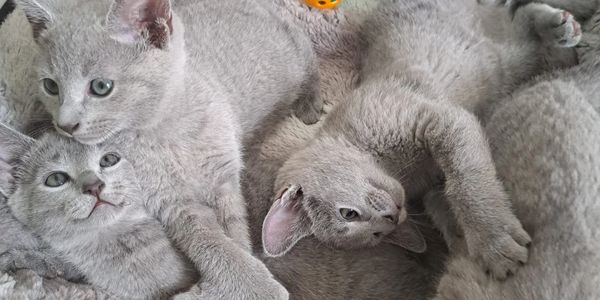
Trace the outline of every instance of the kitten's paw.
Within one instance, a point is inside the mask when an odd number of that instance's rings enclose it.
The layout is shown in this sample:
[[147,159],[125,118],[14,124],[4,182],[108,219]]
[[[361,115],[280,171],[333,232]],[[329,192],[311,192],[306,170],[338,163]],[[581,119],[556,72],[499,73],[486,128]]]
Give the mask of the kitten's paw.
[[582,35],[581,25],[577,22],[572,14],[566,11],[547,6],[543,13],[540,13],[535,19],[537,33],[545,43],[558,47],[567,48],[574,47],[580,42]]
[[526,263],[528,258],[528,247],[531,242],[531,238],[522,228],[520,224],[516,226],[511,226],[510,231],[499,234],[495,234],[494,236],[479,240],[479,245],[475,247],[469,247],[470,252],[476,255],[478,260],[494,278],[500,279],[504,279],[516,273],[517,269]]
[[18,270],[27,269],[31,270],[40,276],[48,278],[54,278],[65,275],[65,273],[63,264],[59,261],[52,258],[53,257],[48,257],[47,253],[43,251],[33,250],[11,250],[0,254],[0,271],[9,271],[14,272]]
[[207,282],[200,283],[200,286],[196,285],[186,292],[174,296],[170,299],[177,300],[205,300],[228,299],[254,299],[277,300],[289,300],[289,293],[282,285],[273,279],[270,280],[273,281],[268,284],[259,281],[254,282],[256,290],[251,291],[245,290],[240,286],[236,284],[234,286],[227,288],[217,286]]

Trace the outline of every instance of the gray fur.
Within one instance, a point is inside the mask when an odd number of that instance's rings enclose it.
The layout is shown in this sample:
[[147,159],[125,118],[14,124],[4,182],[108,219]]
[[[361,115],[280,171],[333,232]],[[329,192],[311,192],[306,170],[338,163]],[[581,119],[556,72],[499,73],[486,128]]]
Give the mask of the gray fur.
[[[136,30],[141,22],[129,18],[140,14],[127,12],[128,2],[118,1],[108,16],[108,1],[49,1],[42,2],[42,7],[52,18],[36,39],[41,49],[40,78],[53,78],[59,85],[60,97],[44,97],[43,102],[58,128],[79,123],[78,129],[71,134],[77,141],[89,144],[103,142],[107,145],[121,145],[123,155],[129,157],[137,172],[141,185],[148,187],[145,207],[165,225],[169,237],[190,259],[202,275],[202,283],[185,296],[208,298],[221,297],[239,299],[287,298],[287,292],[272,276],[262,263],[251,255],[245,208],[240,189],[241,139],[250,137],[266,116],[286,115],[293,101],[316,101],[311,104],[296,103],[296,108],[307,110],[298,114],[306,122],[315,122],[320,112],[319,98],[314,87],[316,66],[310,43],[295,27],[280,19],[267,4],[236,0],[220,1],[176,1],[172,16],[164,0],[132,1],[152,5],[151,14],[155,27]],[[111,96],[99,99],[87,95],[89,81],[100,77],[114,80],[115,86]]]
[[[37,236],[53,248],[63,260],[73,265],[84,276],[85,281],[116,297],[126,299],[150,299],[163,298],[189,288],[198,280],[198,276],[187,259],[172,246],[159,222],[148,214],[143,206],[142,194],[131,165],[124,157],[115,166],[103,167],[99,163],[106,153],[119,153],[114,149],[86,146],[55,134],[48,134],[36,141],[0,125],[0,137],[3,151],[9,150],[9,161],[14,163],[15,188],[8,201],[12,214]],[[44,184],[47,177],[54,172],[65,172],[72,178],[61,187],[49,187]],[[102,183],[103,187],[97,195],[84,194],[91,181]]]
[[[431,288],[441,271],[440,267],[445,258],[446,251],[438,232],[432,230],[424,218],[419,218],[421,229],[427,239],[428,250],[422,254],[411,253],[388,244],[383,244],[367,249],[343,250],[333,249],[311,237],[303,238],[287,255],[275,258],[263,257],[264,262],[288,290],[292,299],[330,299],[334,300],[353,299],[426,299],[431,296]],[[311,10],[300,1],[275,0],[282,15],[298,23],[311,37],[321,58],[320,70],[322,79],[321,94],[326,102],[325,112],[346,100],[347,96],[355,85],[364,45],[358,35],[361,19],[359,15],[368,14],[368,10],[361,5],[374,2],[345,1],[341,9],[328,11]],[[312,139],[323,123],[307,126],[295,118],[277,119],[263,128],[259,138],[249,140],[247,144],[247,162],[243,178],[244,194],[249,204],[249,218],[255,252],[263,253],[261,241],[261,225],[273,201],[273,186],[277,171],[289,156],[300,149]]]
[[[289,183],[304,187],[302,197],[289,197],[283,192],[273,205],[263,228],[263,245],[268,255],[282,255],[304,236],[313,235],[320,241],[338,248],[354,248],[374,245],[399,232],[385,223],[390,221],[406,232],[405,200],[418,199],[431,187],[445,181],[445,192],[465,234],[470,255],[491,271],[497,278],[505,278],[527,259],[526,245],[531,240],[511,211],[509,201],[496,173],[483,131],[474,115],[486,100],[508,93],[515,85],[540,71],[545,57],[539,57],[542,42],[570,46],[576,43],[580,36],[572,16],[547,6],[541,9],[519,10],[514,20],[518,35],[509,47],[486,38],[477,25],[483,16],[476,4],[466,1],[459,6],[449,1],[395,2],[380,3],[381,9],[367,25],[365,35],[370,44],[365,61],[360,85],[347,101],[333,111],[310,144],[293,155],[281,168],[275,184],[275,191],[285,191]],[[340,218],[340,208],[351,208],[361,213],[361,219],[348,222]],[[414,239],[402,240],[407,235],[403,234],[393,242],[414,251],[420,249]],[[537,33],[542,39],[520,45],[530,33]],[[541,35],[553,29],[552,35]]]
[[[600,294],[600,258],[598,251],[600,205],[597,200],[600,189],[600,162],[597,155],[600,151],[600,101],[597,81],[600,77],[599,60],[600,49],[599,10],[585,25],[581,46],[578,50],[581,64],[572,68],[546,74],[527,84],[508,99],[495,104],[496,108],[488,123],[487,129],[498,171],[511,195],[516,214],[533,237],[528,264],[511,280],[502,283],[488,280],[485,275],[465,257],[464,252],[457,251],[448,264],[448,271],[441,280],[436,299],[494,300],[498,299],[597,299]],[[557,4],[567,8],[593,5],[596,1],[564,1]],[[454,238],[455,243],[460,243],[460,239]],[[587,15],[579,15],[583,20]]]

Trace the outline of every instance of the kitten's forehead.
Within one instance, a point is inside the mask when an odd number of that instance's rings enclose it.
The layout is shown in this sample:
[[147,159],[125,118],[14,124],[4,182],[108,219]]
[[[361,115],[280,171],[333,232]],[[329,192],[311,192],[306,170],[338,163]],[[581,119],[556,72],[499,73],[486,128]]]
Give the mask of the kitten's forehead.
[[[106,1],[63,1],[67,4],[54,14],[53,19],[48,25],[47,30],[43,31],[39,43],[43,50],[41,55],[46,55],[42,63],[42,71],[53,75],[67,77],[88,76],[95,69],[104,69],[108,67],[122,65],[128,62],[120,60],[132,60],[137,57],[140,52],[138,47],[125,45],[112,39],[106,28],[105,21],[109,5]],[[75,7],[72,2],[79,3]]]
[[83,145],[71,139],[67,138],[55,133],[50,133],[43,136],[32,150],[32,155],[35,155],[40,158],[47,160],[56,161],[65,158],[74,159],[83,158],[94,152],[96,150],[94,146]]
[[40,167],[49,164],[58,164],[67,162],[78,163],[87,161],[91,155],[95,154],[98,149],[94,146],[83,145],[71,139],[59,135],[55,133],[48,133],[39,139],[29,152],[24,162],[30,166],[28,167]]

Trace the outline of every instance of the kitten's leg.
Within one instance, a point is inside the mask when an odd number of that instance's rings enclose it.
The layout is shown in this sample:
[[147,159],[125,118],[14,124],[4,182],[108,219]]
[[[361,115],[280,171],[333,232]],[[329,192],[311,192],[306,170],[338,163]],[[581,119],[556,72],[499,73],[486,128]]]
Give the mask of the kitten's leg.
[[315,57],[310,64],[307,77],[301,87],[300,95],[294,104],[294,114],[307,125],[313,124],[318,122],[322,114],[323,106],[323,101],[320,95],[320,77],[317,63]]
[[410,109],[405,104],[404,121],[403,128],[410,128],[406,140],[427,151],[441,168],[445,175],[445,196],[464,233],[470,255],[488,268],[496,278],[504,278],[516,270],[519,265],[527,261],[528,252],[526,246],[531,240],[529,236],[523,229],[521,224],[511,210],[510,203],[501,183],[498,179],[488,144],[478,120],[471,114],[461,108],[445,106],[440,103],[420,103]]
[[242,195],[241,187],[238,180],[235,181],[222,187],[218,199],[220,203],[213,204],[220,207],[216,210],[220,212],[219,223],[224,227],[225,234],[245,250],[250,252],[252,251],[249,230],[247,222],[247,217],[246,204]]
[[561,47],[566,48],[573,47],[579,43],[582,35],[581,27],[573,15],[566,11],[552,7],[546,4],[536,3],[530,3],[516,7],[514,12],[513,23],[517,32],[521,34],[524,39],[528,40],[535,39],[543,45],[553,47]]
[[14,272],[20,270],[32,270],[38,275],[43,277],[50,278],[62,277],[69,280],[77,281],[82,279],[82,275],[73,267],[66,264],[53,250],[46,248],[40,248],[36,249],[12,249],[4,253],[0,254],[0,270]]
[[451,254],[461,253],[462,254],[467,253],[466,246],[464,242],[464,235],[461,228],[458,225],[455,216],[450,207],[443,194],[443,190],[436,189],[429,192],[424,196],[423,200],[426,211],[433,223],[441,232],[446,242]]
[[201,275],[202,280],[197,287],[178,296],[183,299],[288,299],[289,295],[286,289],[274,279],[272,275],[263,263],[252,255],[249,251],[242,249],[239,245],[226,235],[219,223],[213,208],[191,202],[182,202],[161,209],[160,220],[166,225],[167,233],[171,239],[194,264]]

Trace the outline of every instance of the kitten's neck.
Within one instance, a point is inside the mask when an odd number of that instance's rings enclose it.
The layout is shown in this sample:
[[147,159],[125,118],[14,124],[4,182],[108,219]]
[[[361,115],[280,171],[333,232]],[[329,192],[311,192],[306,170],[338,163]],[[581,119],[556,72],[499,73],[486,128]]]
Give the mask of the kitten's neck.
[[186,87],[186,75],[188,71],[186,66],[187,58],[187,53],[185,47],[185,26],[179,17],[175,13],[172,18],[173,30],[173,34],[170,45],[168,50],[171,56],[171,66],[169,72],[167,88],[159,104],[159,112],[152,122],[145,124],[139,129],[146,130],[153,130],[157,127],[163,126],[170,121],[169,119],[180,114],[184,113],[187,106]]
[[72,248],[87,244],[90,248],[93,245],[101,245],[102,241],[109,241],[124,235],[129,235],[131,232],[136,231],[139,226],[135,226],[145,222],[150,218],[149,214],[140,206],[131,206],[124,208],[127,210],[122,213],[124,218],[112,224],[97,227],[72,225],[68,226],[61,226],[61,228],[53,228],[46,230],[42,237],[57,250],[68,251]]

